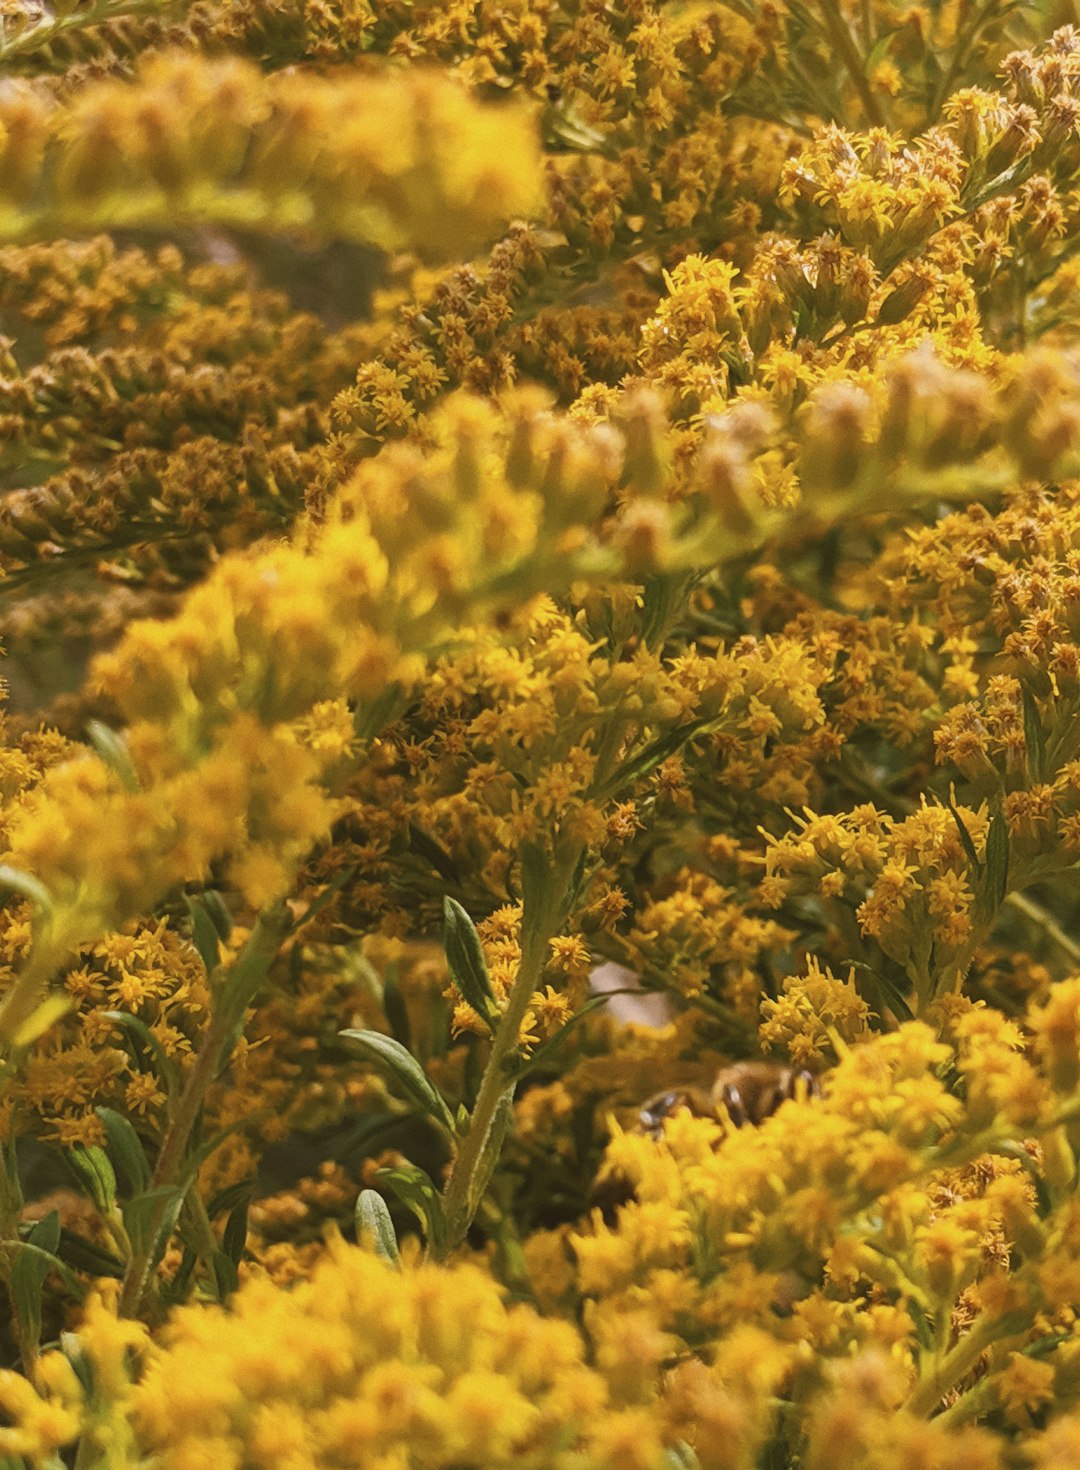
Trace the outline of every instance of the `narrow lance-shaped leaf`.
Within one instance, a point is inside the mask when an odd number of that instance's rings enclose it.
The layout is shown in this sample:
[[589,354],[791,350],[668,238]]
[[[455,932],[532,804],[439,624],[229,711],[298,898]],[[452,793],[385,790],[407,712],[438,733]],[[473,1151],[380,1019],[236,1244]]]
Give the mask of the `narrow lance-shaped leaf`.
[[[52,1269],[62,1278],[67,1288],[77,1302],[83,1302],[85,1295],[85,1288],[79,1278],[60,1256],[58,1252],[64,1248],[65,1233],[61,1230],[59,1243],[55,1251],[48,1250],[34,1243],[29,1239],[9,1242],[7,1248],[16,1258],[25,1257],[38,1261],[44,1279]],[[111,1262],[111,1258],[105,1257],[106,1261]]]
[[35,1357],[40,1340],[42,1321],[42,1295],[45,1281],[54,1264],[59,1268],[60,1263],[53,1260],[60,1240],[59,1212],[52,1210],[36,1223],[30,1231],[26,1242],[32,1249],[18,1251],[11,1267],[9,1282],[11,1299],[17,1320],[24,1356]]
[[358,1240],[369,1242],[375,1253],[388,1262],[396,1266],[400,1264],[400,1259],[396,1236],[390,1214],[382,1197],[377,1191],[366,1189],[359,1194],[355,1212],[356,1229]]
[[109,1215],[115,1206],[117,1182],[113,1166],[105,1150],[99,1146],[77,1146],[70,1149],[68,1153],[69,1163],[83,1185],[88,1189],[96,1207],[104,1215]]
[[105,1011],[105,1016],[123,1029],[129,1039],[144,1048],[153,1061],[154,1069],[172,1098],[179,1089],[180,1078],[176,1064],[168,1057],[160,1043],[143,1020],[125,1011]]
[[136,1253],[147,1252],[155,1266],[178,1219],[186,1191],[182,1186],[164,1185],[146,1191],[127,1202],[122,1208],[124,1225],[133,1249]]
[[430,1177],[416,1166],[410,1165],[399,1168],[387,1168],[376,1170],[375,1178],[386,1184],[401,1201],[416,1217],[424,1230],[429,1247],[437,1254],[441,1252],[446,1240],[446,1223],[439,1193]]
[[115,1110],[102,1106],[94,1110],[104,1129],[110,1157],[123,1174],[129,1195],[140,1195],[150,1186],[151,1170],[141,1143],[130,1121]]
[[982,874],[983,864],[979,858],[970,834],[954,802],[950,799],[947,804],[958,830],[961,843],[970,865],[972,871],[976,876]]
[[56,993],[46,997],[21,1024],[14,1029],[10,1038],[13,1048],[21,1050],[30,1046],[73,1008],[73,999],[65,994]]
[[402,1088],[430,1116],[450,1133],[454,1133],[454,1121],[447,1105],[414,1056],[400,1043],[381,1033],[363,1030],[347,1029],[339,1032],[339,1036],[370,1059],[377,1062],[390,1072]]
[[383,1008],[392,1036],[406,1048],[410,1048],[411,1034],[407,1007],[396,979],[395,967],[390,966],[384,978],[382,1000]]
[[426,861],[443,879],[455,883],[460,882],[460,876],[452,858],[433,838],[415,823],[410,823],[408,831],[411,850]]
[[139,789],[139,783],[126,742],[121,735],[99,720],[92,719],[87,722],[86,730],[92,745],[99,757],[119,778],[126,790],[133,793]]
[[222,1236],[222,1248],[225,1254],[237,1268],[240,1264],[246,1244],[248,1229],[249,1200],[245,1198],[233,1208],[228,1217]]
[[591,997],[551,1036],[543,1043],[534,1049],[523,1063],[517,1076],[523,1076],[541,1069],[566,1038],[568,1033],[595,1011],[615,997],[626,995],[640,996],[651,994],[638,985],[614,989]]
[[110,1277],[118,1279],[124,1275],[124,1262],[114,1253],[72,1231],[63,1228],[57,1254],[68,1267],[94,1277]]
[[1046,742],[1038,706],[1030,690],[1024,687],[1022,694],[1023,706],[1023,718],[1028,776],[1035,783],[1043,780],[1046,767]]
[[217,1297],[219,1301],[223,1302],[236,1291],[239,1283],[237,1267],[233,1260],[223,1251],[215,1251],[210,1263],[214,1278]]
[[185,895],[185,902],[191,921],[191,937],[207,975],[213,974],[220,962],[220,937],[218,929],[200,896]]
[[883,33],[877,40],[867,55],[865,66],[865,75],[870,78],[878,66],[886,57],[892,45],[893,40],[900,34],[900,28],[894,28]]
[[665,759],[674,754],[708,723],[705,719],[697,719],[680,726],[649,744],[613,773],[610,779],[595,792],[596,797],[602,798],[615,794],[648,774]]
[[221,893],[214,889],[206,889],[199,896],[200,904],[211,921],[222,941],[228,941],[232,931],[232,918]]
[[1007,823],[1001,811],[995,813],[990,822],[987,834],[985,862],[984,891],[985,900],[991,912],[996,912],[1005,898],[1008,884],[1009,856],[1009,841]]
[[233,1211],[242,1203],[250,1202],[257,1185],[257,1178],[252,1176],[227,1186],[215,1194],[207,1204],[207,1215],[212,1220],[223,1214]]
[[444,945],[452,978],[465,1000],[488,1024],[493,1021],[497,1013],[497,1006],[478,934],[472,920],[462,905],[448,895],[444,900]]
[[0,864],[0,889],[9,889],[34,903],[44,916],[53,912],[54,905],[52,897],[45,885],[32,875],[8,864]]

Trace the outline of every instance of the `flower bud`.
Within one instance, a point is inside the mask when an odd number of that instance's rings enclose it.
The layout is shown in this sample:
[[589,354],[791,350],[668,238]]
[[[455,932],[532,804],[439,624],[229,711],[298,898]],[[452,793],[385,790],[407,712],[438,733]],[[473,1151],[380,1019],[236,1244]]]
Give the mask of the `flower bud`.
[[798,468],[801,481],[806,487],[832,491],[846,490],[855,482],[867,458],[867,435],[873,406],[867,393],[848,381],[825,384],[813,394],[804,411]]
[[1055,986],[1047,1003],[1029,1014],[1029,1024],[1036,1037],[1038,1050],[1044,1061],[1048,1078],[1055,1091],[1067,1095],[1073,1093],[1080,1084],[1080,979],[1071,979]]
[[625,570],[632,577],[648,576],[663,570],[670,564],[672,549],[671,512],[667,505],[657,500],[640,499],[628,502],[619,519],[613,541],[622,554]]
[[914,274],[888,294],[879,309],[874,325],[894,325],[906,319],[920,302],[931,284],[928,277]]
[[666,415],[659,395],[645,387],[628,394],[620,416],[626,442],[626,471],[635,493],[652,498],[661,496],[669,482],[672,460]]
[[1029,51],[1018,50],[1007,55],[1000,66],[1000,71],[1015,94],[1017,101],[1035,106],[1040,105],[1044,96],[1040,82],[1040,78],[1033,54]]
[[1060,1125],[1042,1136],[1042,1172],[1052,1187],[1063,1192],[1071,1190],[1077,1175],[1077,1163],[1075,1154],[1070,1144],[1066,1128]]

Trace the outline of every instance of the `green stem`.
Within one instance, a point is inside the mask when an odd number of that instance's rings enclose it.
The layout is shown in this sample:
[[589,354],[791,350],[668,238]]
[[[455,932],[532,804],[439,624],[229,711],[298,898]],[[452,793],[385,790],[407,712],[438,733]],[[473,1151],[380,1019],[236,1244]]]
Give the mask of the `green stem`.
[[579,855],[576,846],[573,852],[554,862],[545,887],[536,896],[526,890],[522,921],[521,957],[516,976],[498,1024],[466,1134],[455,1157],[443,1197],[443,1209],[447,1224],[445,1255],[463,1241],[480,1202],[479,1182],[490,1170],[493,1126],[497,1115],[512,1099],[517,1079],[511,1075],[511,1064],[518,1048],[520,1028],[533,995],[539,985],[548,954],[549,941],[555,936],[566,905],[568,884]]
[[864,52],[869,55],[873,45],[873,25],[870,0],[860,0],[860,17]]
[[872,126],[885,126],[886,119],[865,75],[865,65],[857,50],[850,30],[836,0],[822,0],[822,9],[827,30],[836,47],[861,101],[868,120]]
[[927,125],[936,123],[945,102],[953,91],[953,85],[967,59],[969,50],[983,27],[992,19],[998,8],[998,0],[988,0],[981,6],[969,11],[965,24],[961,26],[953,48],[951,61],[941,76],[932,101]]
[[[210,1023],[166,1131],[151,1182],[151,1189],[168,1189],[181,1183],[189,1141],[208,1089],[231,1050],[235,1034],[245,1012],[254,999],[290,927],[291,917],[283,904],[262,913],[243,948],[217,988],[216,1001]],[[170,1201],[165,1194],[153,1207],[145,1244],[131,1255],[121,1288],[119,1308],[120,1316],[137,1316],[142,1303]]]
[[1072,939],[1049,912],[1034,900],[1017,890],[1008,894],[1004,901],[1043,931],[1046,935],[1072,963],[1080,967],[1080,944]]
[[993,1379],[983,1378],[967,1390],[935,1419],[936,1423],[944,1427],[952,1428],[980,1416],[992,1407],[997,1397]]
[[919,1380],[903,1407],[905,1411],[917,1417],[930,1417],[941,1402],[942,1398],[971,1372],[986,1349],[996,1342],[1024,1331],[1030,1324],[1032,1312],[1021,1310],[999,1316],[977,1318],[971,1330],[937,1361],[937,1366]]

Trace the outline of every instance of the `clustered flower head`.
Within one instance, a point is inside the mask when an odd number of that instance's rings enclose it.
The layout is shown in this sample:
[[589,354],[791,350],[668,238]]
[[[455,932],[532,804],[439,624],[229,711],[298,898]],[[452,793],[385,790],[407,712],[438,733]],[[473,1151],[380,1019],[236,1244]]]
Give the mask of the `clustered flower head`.
[[0,1454],[15,1470],[519,1466],[546,1470],[1052,1470],[1080,1446],[1080,952],[1071,902],[1080,837],[1080,32],[1013,5],[611,1],[200,0],[182,16],[108,0],[7,16],[0,39],[0,622],[12,687],[0,739]]

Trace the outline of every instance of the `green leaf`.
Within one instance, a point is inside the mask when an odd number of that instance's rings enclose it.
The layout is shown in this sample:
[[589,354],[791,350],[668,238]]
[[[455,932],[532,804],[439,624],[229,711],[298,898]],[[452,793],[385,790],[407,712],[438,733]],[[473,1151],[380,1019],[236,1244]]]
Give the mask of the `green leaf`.
[[124,1263],[115,1255],[75,1232],[63,1228],[57,1254],[73,1270],[100,1277],[121,1278],[124,1272]]
[[[155,1071],[165,1086],[171,1099],[178,1094],[180,1080],[177,1067],[167,1055],[144,1021],[126,1011],[111,1010],[103,1013],[127,1033],[127,1037],[136,1041],[142,1046],[152,1059]],[[141,1064],[145,1059],[136,1052],[132,1052],[136,1061]]]
[[[156,1263],[178,1219],[187,1188],[176,1185],[166,1185],[147,1190],[127,1202],[122,1208],[125,1229],[135,1252],[149,1252],[152,1264]],[[165,1207],[155,1225],[155,1217],[164,1201]]]
[[219,937],[223,942],[228,940],[232,931],[232,919],[228,908],[220,892],[215,889],[206,889],[198,897],[203,908],[213,924]]
[[218,1300],[223,1302],[236,1291],[239,1283],[236,1263],[223,1251],[216,1251],[211,1258],[211,1268],[213,1272]]
[[931,1349],[934,1342],[934,1329],[920,1303],[913,1298],[909,1298],[905,1305],[914,1327],[917,1340],[924,1349]]
[[1068,1332],[1063,1332],[1045,1335],[1027,1344],[1022,1351],[1023,1356],[1036,1359],[1044,1359],[1066,1343],[1072,1341],[1072,1334]]
[[591,997],[550,1037],[543,1043],[534,1049],[521,1068],[517,1075],[521,1077],[539,1069],[562,1042],[569,1031],[615,996],[653,994],[657,992],[644,991],[639,985],[614,989]]
[[222,1250],[235,1267],[239,1267],[246,1244],[248,1229],[248,1200],[244,1199],[231,1210],[222,1235]]
[[0,864],[0,888],[7,888],[32,902],[44,916],[48,916],[53,912],[54,902],[51,894],[44,884],[30,874],[7,864]]
[[889,1007],[901,1021],[914,1020],[914,1014],[907,998],[892,979],[869,966],[860,964],[856,967],[867,970]]
[[214,1195],[207,1205],[207,1215],[212,1220],[225,1213],[233,1211],[239,1204],[249,1202],[259,1181],[254,1177],[249,1177],[225,1188]]
[[439,1193],[430,1177],[416,1166],[407,1165],[399,1168],[384,1168],[376,1171],[375,1178],[383,1182],[416,1217],[423,1228],[428,1245],[435,1253],[440,1253],[446,1241],[446,1224]]
[[707,724],[707,720],[700,718],[677,727],[643,748],[638,754],[616,770],[593,794],[597,799],[603,799],[627,788],[648,774],[664,760],[676,752]]
[[430,835],[414,823],[410,823],[408,829],[409,843],[411,851],[428,863],[442,879],[448,882],[460,884],[460,875],[452,858]]
[[126,790],[133,793],[139,789],[139,783],[126,742],[123,736],[98,720],[90,719],[86,727],[91,744],[101,760],[119,777]]
[[998,811],[992,816],[988,829],[986,843],[983,895],[990,912],[995,913],[1003,901],[1007,892],[1009,863],[1009,840],[1007,824],[1002,813]]
[[[57,1271],[78,1303],[85,1298],[85,1289],[81,1281],[58,1255],[60,1244],[53,1250],[32,1240],[33,1230],[26,1240],[8,1241],[7,1248],[16,1254],[16,1260],[23,1258],[35,1262],[43,1284],[50,1271]],[[43,1223],[51,1217],[47,1216],[38,1225]],[[14,1278],[15,1267],[13,1266],[12,1273]],[[60,1235],[62,1242],[63,1234],[61,1230]]]
[[386,685],[372,701],[358,703],[353,716],[354,731],[359,739],[366,742],[373,739],[389,723],[394,719],[402,706],[403,696],[403,688],[399,682],[394,681]]
[[88,1400],[92,1398],[96,1391],[92,1366],[85,1350],[84,1343],[77,1333],[62,1330],[59,1336],[60,1347],[71,1366]]
[[180,1265],[170,1282],[163,1286],[162,1295],[167,1303],[176,1304],[186,1299],[189,1284],[198,1260],[198,1253],[189,1246],[184,1246]]
[[882,33],[866,57],[865,68],[865,76],[870,77],[879,64],[884,60],[891,46],[893,40],[899,33],[899,27]]
[[71,1166],[81,1182],[86,1186],[97,1209],[104,1215],[109,1215],[115,1206],[116,1198],[116,1176],[111,1162],[105,1150],[99,1146],[84,1146],[78,1145],[69,1150],[68,1157]]
[[468,1003],[489,1025],[494,1021],[498,1010],[477,930],[463,906],[447,895],[444,899],[444,946],[451,975],[459,991]]
[[[315,897],[294,926],[294,930],[309,923],[332,902],[335,897],[355,877],[358,870],[356,867],[350,867],[339,871],[331,882]],[[299,954],[299,947],[294,947],[293,954]]]
[[46,997],[31,1013],[28,1017],[15,1028],[10,1037],[11,1044],[14,1049],[23,1050],[31,1045],[73,1008],[73,999],[69,996],[59,992]]
[[1038,706],[1030,690],[1025,687],[1022,692],[1024,729],[1028,775],[1032,782],[1042,782],[1046,767],[1046,751],[1045,738]]
[[191,920],[192,940],[202,962],[207,975],[211,975],[217,968],[220,962],[220,937],[218,928],[203,902],[201,896],[184,895],[185,903]]
[[110,1158],[123,1175],[129,1195],[137,1196],[145,1192],[150,1184],[152,1172],[141,1143],[135,1130],[128,1119],[114,1110],[100,1105],[94,1111],[104,1127]]
[[51,1269],[66,1270],[55,1256],[60,1240],[59,1212],[53,1209],[33,1226],[23,1244],[28,1248],[18,1250],[10,1271],[10,1296],[19,1326],[20,1339],[24,1347],[24,1356],[36,1354],[40,1339],[42,1320],[42,1295],[45,1282]]
[[962,845],[974,875],[982,875],[983,865],[979,858],[970,834],[954,802],[950,799],[947,803],[948,808],[956,824]]
[[377,1191],[366,1189],[359,1194],[355,1211],[356,1234],[359,1241],[369,1244],[376,1254],[392,1265],[401,1265],[396,1236],[390,1214],[382,1197]]
[[389,1071],[405,1092],[437,1122],[450,1133],[454,1133],[453,1118],[444,1100],[432,1083],[415,1057],[403,1046],[392,1038],[378,1032],[347,1029],[338,1033],[340,1038],[349,1043],[369,1059],[378,1062]]

